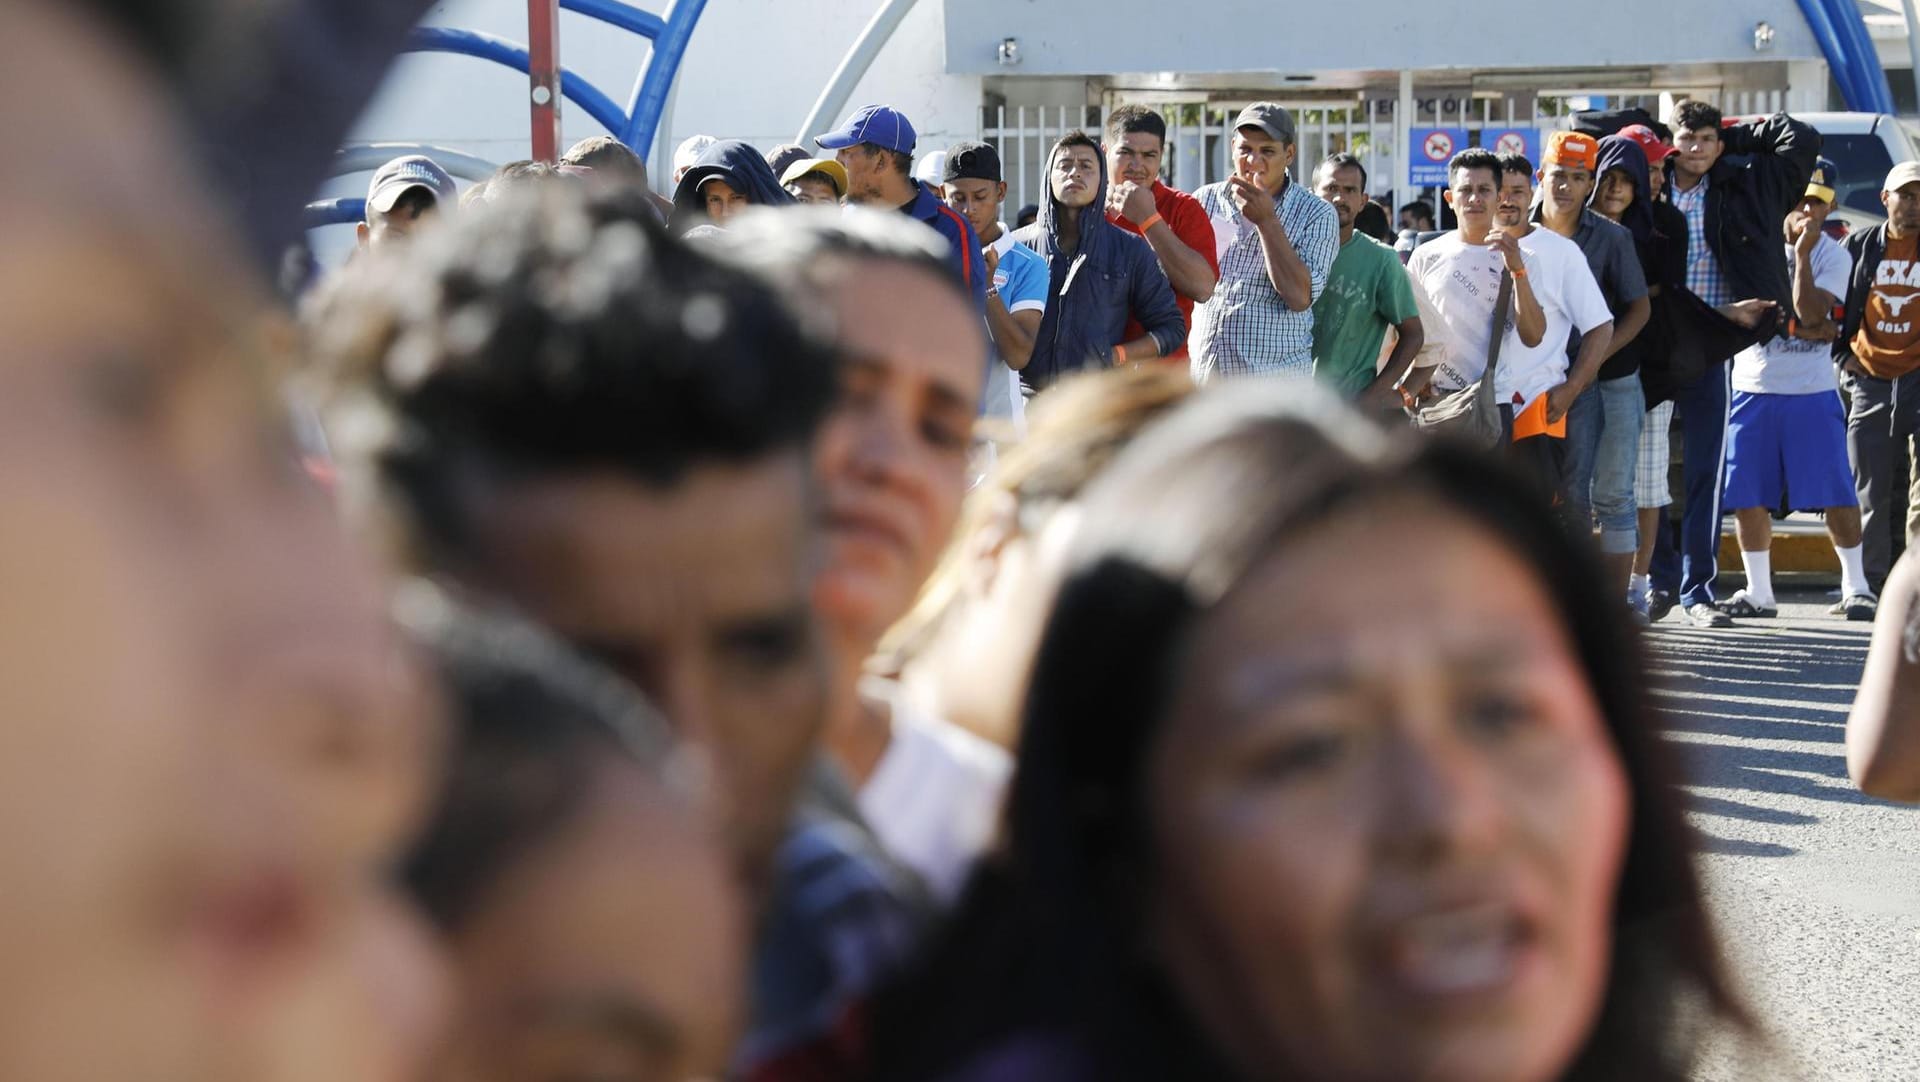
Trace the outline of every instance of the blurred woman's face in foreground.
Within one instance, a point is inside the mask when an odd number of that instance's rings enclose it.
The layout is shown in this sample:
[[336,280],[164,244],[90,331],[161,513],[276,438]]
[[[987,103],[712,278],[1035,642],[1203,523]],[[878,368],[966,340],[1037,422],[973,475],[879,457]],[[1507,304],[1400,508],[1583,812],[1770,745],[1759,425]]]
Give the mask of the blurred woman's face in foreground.
[[1197,626],[1148,777],[1156,881],[1149,912],[1154,947],[1199,1023],[1232,1060],[1265,1076],[1437,1082],[1546,1082],[1567,1069],[1596,1021],[1608,980],[1613,904],[1628,831],[1629,799],[1625,774],[1567,630],[1536,573],[1491,533],[1450,511],[1405,501],[1350,510],[1270,555]]
[[[0,430],[0,588],[10,598],[0,632],[9,675],[0,684],[0,758],[10,829],[0,841],[9,899],[0,903],[11,973],[45,1012],[65,1009],[22,958],[44,957],[53,987],[95,971],[112,995],[76,998],[86,1027],[35,1026],[33,1040],[3,1042],[8,1054],[32,1055],[41,1038],[56,1060],[77,1039],[102,1056],[124,1048],[143,1074],[160,1069],[137,1035],[141,1020],[169,1016],[165,1045],[227,1025],[222,1043],[253,1077],[277,1077],[275,1043],[338,1013],[372,1012],[354,1023],[431,1017],[431,965],[405,914],[382,899],[378,870],[412,828],[427,777],[431,732],[419,687],[386,627],[373,577],[350,552],[322,498],[301,476],[261,381],[243,367],[265,363],[220,329],[216,304],[128,247],[53,222],[13,233],[0,265]],[[342,973],[362,935],[383,941],[381,981],[363,982]],[[124,1003],[133,1019],[97,1036],[103,1003]],[[351,1042],[292,1038],[334,1054],[366,1048],[372,1033]]]
[[[247,341],[253,294],[191,193],[137,65],[32,4],[0,11],[0,90],[0,133],[45,153],[11,159],[0,183],[0,471],[0,875],[0,1077],[43,1080],[397,1078],[410,1074],[436,1014],[436,968],[423,938],[379,882],[379,867],[413,828],[433,741],[419,686],[386,629],[376,580],[347,547],[324,501],[300,476],[267,384],[268,346]],[[72,90],[49,100],[33,90],[57,83]]]

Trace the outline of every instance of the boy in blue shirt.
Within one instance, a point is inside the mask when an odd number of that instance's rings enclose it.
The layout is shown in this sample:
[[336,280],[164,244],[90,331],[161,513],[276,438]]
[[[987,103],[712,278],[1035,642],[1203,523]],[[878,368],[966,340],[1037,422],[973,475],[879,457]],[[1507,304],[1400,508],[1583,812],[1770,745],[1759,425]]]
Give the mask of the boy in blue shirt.
[[943,178],[947,206],[965,217],[984,245],[983,256],[990,275],[987,292],[986,317],[995,355],[989,371],[983,415],[1010,420],[1018,429],[1024,414],[1019,380],[1013,375],[1029,362],[1045,308],[1049,283],[1047,261],[1025,246],[1015,242],[1008,227],[997,219],[1007,190],[998,153],[990,144],[964,141],[948,149]]

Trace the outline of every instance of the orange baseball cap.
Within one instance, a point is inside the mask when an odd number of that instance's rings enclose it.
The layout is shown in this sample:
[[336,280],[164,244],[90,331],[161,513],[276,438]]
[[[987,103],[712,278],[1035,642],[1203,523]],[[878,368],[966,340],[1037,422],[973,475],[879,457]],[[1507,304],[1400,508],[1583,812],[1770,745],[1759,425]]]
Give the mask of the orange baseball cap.
[[1598,143],[1594,137],[1580,132],[1562,130],[1550,133],[1543,158],[1543,164],[1556,164],[1565,167],[1579,167],[1591,172],[1597,167]]

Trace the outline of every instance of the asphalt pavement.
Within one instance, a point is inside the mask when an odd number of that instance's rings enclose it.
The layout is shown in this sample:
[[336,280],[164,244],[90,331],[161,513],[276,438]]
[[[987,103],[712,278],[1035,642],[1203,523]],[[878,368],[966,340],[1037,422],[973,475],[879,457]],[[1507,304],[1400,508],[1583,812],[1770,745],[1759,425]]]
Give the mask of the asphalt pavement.
[[1677,612],[1647,634],[1653,685],[1669,736],[1685,753],[1687,801],[1698,837],[1705,882],[1731,972],[1769,1036],[1767,1044],[1715,1050],[1698,1076],[1704,1082],[1798,1079],[1864,1082],[1920,1080],[1920,811],[1867,798],[1851,787],[1846,774],[1842,734],[1870,636],[1870,627],[1827,615],[1828,591],[1818,586],[1781,590],[1781,616],[1720,630],[1692,629]]

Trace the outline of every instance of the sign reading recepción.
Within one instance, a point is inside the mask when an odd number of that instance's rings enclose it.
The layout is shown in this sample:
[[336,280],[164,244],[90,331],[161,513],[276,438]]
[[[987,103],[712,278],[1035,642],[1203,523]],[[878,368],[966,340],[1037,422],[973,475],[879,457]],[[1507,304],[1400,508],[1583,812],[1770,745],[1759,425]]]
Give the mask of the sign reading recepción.
[[1411,128],[1410,167],[1409,183],[1414,187],[1435,186],[1445,187],[1448,182],[1446,171],[1448,161],[1458,152],[1468,146],[1468,132],[1461,128],[1417,128]]

